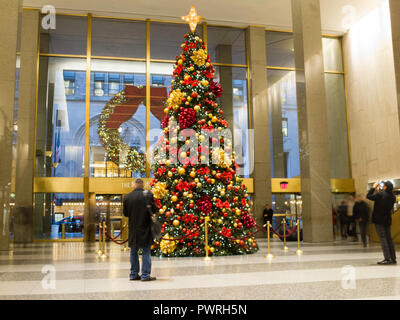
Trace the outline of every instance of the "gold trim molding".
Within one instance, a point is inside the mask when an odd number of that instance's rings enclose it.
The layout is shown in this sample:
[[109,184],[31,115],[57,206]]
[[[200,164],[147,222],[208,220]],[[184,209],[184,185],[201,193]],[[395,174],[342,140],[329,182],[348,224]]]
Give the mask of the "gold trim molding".
[[[38,177],[34,179],[34,193],[84,193],[84,178],[44,178]],[[99,194],[126,194],[132,191],[134,178],[89,178],[89,192]],[[301,179],[297,178],[289,179],[275,178],[271,180],[271,189],[273,194],[301,194]],[[331,193],[354,193],[355,191],[354,179],[331,179]],[[254,180],[251,178],[244,178],[242,183],[246,185],[249,194],[254,193]],[[152,178],[143,178],[145,184],[145,188],[148,188]],[[287,188],[282,190],[281,186],[281,182],[287,182]]]
[[[34,179],[34,193],[84,193],[84,178],[46,178],[38,177]],[[132,191],[135,178],[89,178],[89,193],[104,194],[126,194]],[[245,178],[242,183],[246,185],[248,193],[254,193],[254,181],[250,178]],[[145,184],[145,188],[149,190],[149,185],[153,178],[142,178]]]

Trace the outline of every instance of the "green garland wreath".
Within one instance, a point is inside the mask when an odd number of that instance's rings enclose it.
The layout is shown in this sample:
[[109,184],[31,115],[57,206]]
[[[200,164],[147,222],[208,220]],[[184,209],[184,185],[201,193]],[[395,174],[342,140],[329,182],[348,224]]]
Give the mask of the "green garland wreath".
[[114,96],[105,106],[100,116],[98,130],[98,134],[102,145],[106,151],[106,157],[107,161],[110,161],[119,166],[121,162],[121,153],[126,151],[126,155],[123,160],[122,163],[125,169],[129,170],[136,173],[141,173],[146,171],[146,162],[145,155],[134,147],[127,145],[123,140],[118,130],[113,128],[107,128],[107,121],[113,112],[115,107],[127,101],[124,90]]

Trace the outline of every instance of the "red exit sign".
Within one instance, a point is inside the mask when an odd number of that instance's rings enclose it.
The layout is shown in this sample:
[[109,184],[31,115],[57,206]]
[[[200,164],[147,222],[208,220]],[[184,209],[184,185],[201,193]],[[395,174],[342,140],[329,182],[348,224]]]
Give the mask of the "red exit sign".
[[283,189],[287,189],[288,187],[288,182],[282,181],[284,182],[280,182],[280,188]]

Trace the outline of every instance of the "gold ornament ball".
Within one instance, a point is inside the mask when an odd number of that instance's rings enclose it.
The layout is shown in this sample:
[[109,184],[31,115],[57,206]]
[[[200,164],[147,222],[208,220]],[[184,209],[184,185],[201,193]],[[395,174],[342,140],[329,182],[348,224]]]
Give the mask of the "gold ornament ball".
[[182,158],[186,158],[187,155],[186,152],[181,152],[180,157]]
[[180,223],[178,219],[177,221],[176,218],[173,222],[173,224],[175,227],[179,226]]
[[185,169],[183,167],[179,167],[178,172],[181,176],[182,175],[185,173]]
[[170,171],[168,171],[168,175],[167,173],[168,177],[172,177],[173,175],[174,174]]
[[194,109],[197,113],[200,109],[200,106],[198,105],[197,104],[194,108]]
[[191,171],[190,176],[190,177],[194,178],[196,176],[196,172],[195,171]]
[[[174,195],[174,196],[171,197],[171,201],[174,202],[176,202],[178,199],[178,197]],[[171,209],[171,211],[172,211],[172,210]]]
[[178,62],[179,65],[182,65],[183,61],[182,59],[179,59]]
[[210,247],[210,251],[212,254],[215,250],[215,248],[214,247]]
[[162,214],[164,214],[164,210],[163,209],[159,209],[159,213]]

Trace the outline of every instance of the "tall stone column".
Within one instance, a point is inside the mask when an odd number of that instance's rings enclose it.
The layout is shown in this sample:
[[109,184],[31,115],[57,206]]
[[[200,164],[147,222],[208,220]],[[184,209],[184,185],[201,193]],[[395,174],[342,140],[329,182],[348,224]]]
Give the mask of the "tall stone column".
[[22,16],[21,45],[21,58],[20,77],[19,96],[18,123],[16,166],[16,185],[16,199],[14,229],[14,243],[29,243],[33,241],[33,186],[35,121],[36,103],[36,87],[39,20],[39,11],[24,10]]
[[394,57],[394,61],[396,81],[397,97],[398,108],[398,112],[399,124],[400,122],[400,5],[399,1],[395,0],[389,0],[390,14],[391,18],[392,32],[392,37]]
[[[22,6],[22,0],[0,0],[0,148],[1,152],[0,157],[0,244],[0,250],[9,250],[10,203],[12,160],[13,124],[16,71],[16,57],[19,28],[19,23]],[[22,182],[16,180],[17,185]]]
[[254,180],[255,204],[254,208],[256,215],[257,221],[260,225],[262,222],[262,213],[266,203],[271,203],[272,199],[271,190],[271,173],[270,150],[270,132],[269,121],[268,98],[267,90],[266,57],[265,28],[250,26],[248,30],[249,61],[251,86],[250,87],[252,100],[251,103],[252,109],[251,113],[254,132],[254,170],[252,176]]
[[[282,125],[282,112],[281,89],[279,79],[268,77],[269,82],[268,97],[268,103],[270,111],[271,126],[272,132],[272,143],[273,165],[273,178],[286,178],[286,174],[284,150],[283,140]],[[286,208],[285,203],[286,199],[285,195],[277,194],[274,199],[275,201],[275,213],[286,213]]]
[[329,142],[323,58],[321,28],[320,4],[318,0],[292,0],[292,12],[295,48],[296,84],[297,90],[300,156],[303,211],[304,241],[313,243],[333,241],[330,180],[330,165]]

